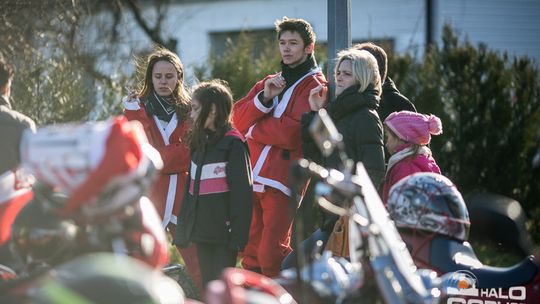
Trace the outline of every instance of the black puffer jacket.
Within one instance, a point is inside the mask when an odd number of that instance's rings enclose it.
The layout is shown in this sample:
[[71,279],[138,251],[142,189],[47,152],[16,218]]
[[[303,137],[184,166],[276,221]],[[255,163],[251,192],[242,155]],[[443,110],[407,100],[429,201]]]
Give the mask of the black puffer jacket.
[[408,98],[401,94],[391,79],[388,76],[383,85],[381,99],[378,110],[379,115],[382,122],[393,112],[406,110],[408,111],[417,112],[414,105]]
[[206,144],[203,149],[198,149],[192,153],[192,160],[186,184],[184,197],[179,216],[174,242],[181,247],[186,247],[191,242],[199,242],[226,245],[233,250],[242,250],[247,243],[252,212],[252,176],[248,149],[239,132],[233,129],[215,144]]
[[[346,152],[348,157],[356,163],[362,161],[375,187],[378,187],[385,174],[384,149],[383,138],[383,126],[376,110],[379,103],[379,98],[374,90],[370,88],[360,94],[358,91],[359,87],[356,85],[346,89],[337,97],[335,101],[329,103],[326,108],[330,116],[334,122],[339,132],[342,134]],[[340,163],[337,153],[331,154],[329,158],[323,159],[318,149],[312,139],[309,133],[308,128],[316,112],[308,112],[302,118],[302,148],[305,157],[328,167],[336,168],[340,168]],[[331,230],[333,226],[333,221],[326,221],[322,228]]]

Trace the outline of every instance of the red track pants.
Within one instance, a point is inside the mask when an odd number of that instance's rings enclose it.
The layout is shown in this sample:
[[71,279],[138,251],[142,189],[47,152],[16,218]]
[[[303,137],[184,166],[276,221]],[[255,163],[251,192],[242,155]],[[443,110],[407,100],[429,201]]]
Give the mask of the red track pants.
[[274,277],[279,274],[281,263],[284,257],[291,252],[290,242],[292,222],[293,222],[295,209],[291,209],[290,198],[280,191],[270,187],[265,187],[265,192],[254,192],[254,201],[251,226],[248,243],[242,255],[243,259],[242,264],[245,269],[254,270],[260,269],[263,275],[270,277]]

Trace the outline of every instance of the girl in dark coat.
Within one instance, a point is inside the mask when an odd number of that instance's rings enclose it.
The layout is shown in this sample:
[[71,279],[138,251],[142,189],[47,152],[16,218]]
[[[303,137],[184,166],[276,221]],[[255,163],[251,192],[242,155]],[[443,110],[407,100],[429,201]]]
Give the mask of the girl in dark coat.
[[235,267],[238,252],[243,250],[248,240],[252,211],[252,175],[248,150],[243,137],[236,129],[232,128],[230,120],[232,105],[232,95],[225,82],[216,80],[202,83],[195,87],[192,96],[192,108],[191,117],[195,124],[189,138],[189,145],[192,152],[190,169],[188,175],[182,208],[179,215],[174,243],[184,248],[191,242],[197,243],[197,251],[204,286],[210,281],[218,278],[225,267]]
[[[384,156],[383,127],[377,112],[381,91],[381,81],[376,59],[369,52],[362,50],[348,49],[339,53],[335,71],[336,87],[336,99],[327,105],[326,109],[342,135],[346,153],[355,163],[362,162],[366,169],[373,183],[377,187],[384,176],[385,171]],[[340,169],[340,161],[336,152],[328,158],[323,158],[308,132],[309,125],[317,111],[324,106],[327,100],[327,87],[320,85],[311,91],[309,101],[312,112],[306,113],[302,118],[302,148],[305,157],[328,167]],[[325,213],[323,217],[323,226],[301,245],[309,253],[316,240],[326,242],[338,218]],[[283,263],[282,268],[287,268],[294,265],[293,257],[289,256]]]

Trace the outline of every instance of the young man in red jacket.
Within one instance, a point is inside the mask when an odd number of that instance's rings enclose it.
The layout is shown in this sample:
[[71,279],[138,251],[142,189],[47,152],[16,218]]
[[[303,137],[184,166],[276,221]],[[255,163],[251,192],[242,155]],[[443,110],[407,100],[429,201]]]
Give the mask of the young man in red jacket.
[[316,37],[310,24],[304,20],[284,18],[276,22],[276,29],[282,61],[282,71],[276,74],[267,76],[256,84],[245,97],[236,102],[233,111],[233,121],[236,128],[247,137],[253,170],[254,190],[254,205],[249,240],[243,254],[243,267],[263,274],[270,277],[276,276],[279,272],[282,259],[291,251],[290,242],[291,228],[296,206],[291,206],[291,190],[288,183],[289,168],[294,161],[302,157],[300,133],[300,118],[303,113],[310,111],[308,99],[311,90],[326,81],[313,56]]

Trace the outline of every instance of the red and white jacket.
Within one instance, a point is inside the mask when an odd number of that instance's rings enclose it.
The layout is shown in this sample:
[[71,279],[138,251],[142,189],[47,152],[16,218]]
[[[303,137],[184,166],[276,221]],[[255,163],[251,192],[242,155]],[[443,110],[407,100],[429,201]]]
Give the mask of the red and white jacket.
[[124,114],[129,120],[137,120],[142,124],[149,142],[152,146],[158,150],[163,161],[163,168],[153,186],[150,190],[149,197],[154,204],[158,213],[163,219],[162,225],[164,229],[170,223],[177,224],[177,220],[176,216],[179,212],[182,200],[184,187],[190,162],[190,156],[189,149],[184,140],[188,132],[189,126],[187,121],[179,122],[175,114],[171,120],[165,128],[162,128],[160,123],[157,117],[148,115],[141,102],[130,102],[124,101],[124,105],[125,109]]
[[300,130],[300,120],[303,113],[310,111],[308,99],[310,91],[321,83],[327,82],[319,67],[309,72],[301,78],[284,92],[280,101],[276,95],[270,108],[265,106],[258,100],[258,94],[264,90],[264,83],[271,75],[256,83],[247,95],[235,103],[233,110],[233,121],[235,128],[245,135],[248,143],[253,170],[254,190],[260,192],[263,185],[275,188],[290,196],[291,192],[288,181],[289,169],[292,162],[302,157]]
[[15,170],[11,170],[0,174],[0,247],[4,245],[11,237],[11,226],[20,210],[33,198],[33,194],[30,183],[27,176],[22,176]]

